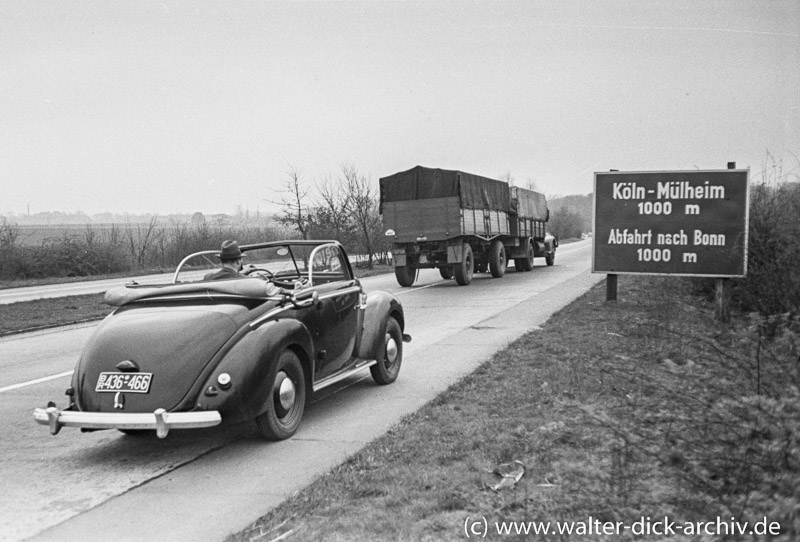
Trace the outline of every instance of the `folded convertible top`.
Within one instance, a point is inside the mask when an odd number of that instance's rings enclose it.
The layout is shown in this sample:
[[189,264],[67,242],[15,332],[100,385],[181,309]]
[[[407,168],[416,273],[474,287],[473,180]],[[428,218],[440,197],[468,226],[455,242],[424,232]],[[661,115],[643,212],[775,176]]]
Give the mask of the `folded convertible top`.
[[120,306],[143,299],[160,296],[195,293],[212,295],[217,294],[257,298],[266,298],[269,283],[259,278],[244,278],[239,279],[178,284],[154,285],[142,285],[132,284],[111,289],[106,292],[104,298],[104,303],[114,306]]

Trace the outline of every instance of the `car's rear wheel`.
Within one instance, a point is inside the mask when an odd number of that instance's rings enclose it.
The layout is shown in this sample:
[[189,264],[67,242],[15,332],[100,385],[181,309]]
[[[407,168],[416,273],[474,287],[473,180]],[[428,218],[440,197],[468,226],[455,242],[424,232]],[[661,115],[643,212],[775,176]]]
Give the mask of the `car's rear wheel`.
[[403,344],[403,338],[402,331],[399,324],[394,318],[390,317],[387,323],[384,341],[383,358],[378,360],[376,364],[370,367],[372,376],[376,383],[383,385],[389,384],[395,381],[398,376],[402,362]]
[[306,388],[304,374],[301,362],[295,353],[290,350],[285,350],[282,354],[270,372],[270,395],[267,400],[267,407],[264,413],[258,416],[255,420],[258,431],[261,436],[269,440],[283,440],[292,436],[298,430],[304,411],[306,399]]

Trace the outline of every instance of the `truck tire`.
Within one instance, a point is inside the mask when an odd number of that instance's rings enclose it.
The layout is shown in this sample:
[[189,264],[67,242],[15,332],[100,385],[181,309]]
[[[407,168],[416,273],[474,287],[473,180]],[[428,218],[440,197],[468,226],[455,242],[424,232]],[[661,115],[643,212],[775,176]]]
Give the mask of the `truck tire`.
[[446,266],[444,267],[439,267],[439,272],[441,277],[444,279],[448,280],[453,278],[453,268],[450,266]]
[[515,258],[515,266],[517,271],[524,272],[531,271],[533,267],[534,255],[534,251],[533,246],[530,242],[527,244],[526,257],[520,258]]
[[546,265],[549,266],[553,266],[554,264],[555,254],[555,250],[552,251],[545,256]]
[[472,280],[473,276],[474,258],[472,248],[467,242],[462,245],[462,261],[459,263],[454,265],[454,273],[457,284],[462,285],[468,285]]
[[507,265],[507,261],[505,248],[500,240],[496,240],[492,242],[490,250],[489,264],[491,275],[496,278],[500,278],[504,276]]
[[412,286],[416,278],[416,270],[407,266],[395,266],[395,275],[399,285],[403,287],[408,287]]

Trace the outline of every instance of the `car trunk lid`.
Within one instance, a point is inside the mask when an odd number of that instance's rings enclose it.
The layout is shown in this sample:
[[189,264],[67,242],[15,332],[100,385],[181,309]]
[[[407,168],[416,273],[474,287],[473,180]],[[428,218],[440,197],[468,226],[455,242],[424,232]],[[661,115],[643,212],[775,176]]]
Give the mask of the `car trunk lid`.
[[[158,408],[169,410],[180,404],[208,363],[237,330],[236,317],[246,308],[229,306],[156,307],[133,307],[119,310],[107,318],[98,328],[83,353],[79,366],[78,404],[83,411],[151,412]],[[106,384],[101,392],[96,391],[101,373],[105,373],[103,380],[108,381],[109,374],[122,374],[110,385]],[[126,384],[137,374],[152,374],[151,377],[138,377],[134,386]]]

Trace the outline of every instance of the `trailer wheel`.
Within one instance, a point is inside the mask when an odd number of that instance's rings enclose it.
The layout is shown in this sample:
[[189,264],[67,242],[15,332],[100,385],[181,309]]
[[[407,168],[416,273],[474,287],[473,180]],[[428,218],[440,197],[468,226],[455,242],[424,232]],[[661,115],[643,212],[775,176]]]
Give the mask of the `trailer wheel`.
[[533,267],[534,255],[534,250],[533,245],[529,242],[527,246],[526,257],[522,258],[515,258],[515,266],[517,270],[523,272],[531,271]]
[[467,242],[462,245],[462,261],[458,264],[454,265],[454,271],[456,282],[460,285],[468,285],[472,281],[473,275],[474,258],[472,248]]
[[504,276],[506,270],[507,262],[505,248],[500,240],[496,240],[492,242],[490,252],[489,265],[492,277],[499,278]]
[[404,287],[408,287],[412,286],[415,281],[416,277],[416,270],[408,266],[395,266],[395,272],[396,278],[400,286]]
[[554,264],[555,254],[555,250],[552,251],[545,256],[546,265],[549,266],[553,266]]
[[448,280],[453,278],[453,268],[450,266],[446,266],[442,267],[439,267],[439,272],[442,278]]

